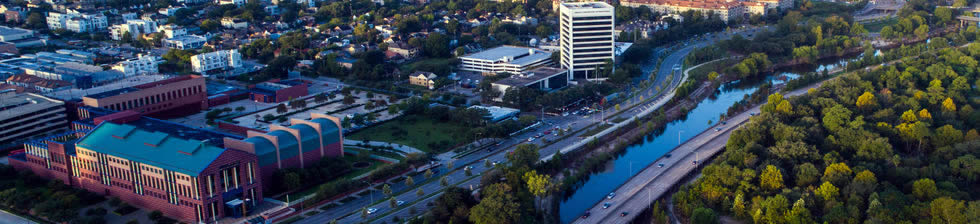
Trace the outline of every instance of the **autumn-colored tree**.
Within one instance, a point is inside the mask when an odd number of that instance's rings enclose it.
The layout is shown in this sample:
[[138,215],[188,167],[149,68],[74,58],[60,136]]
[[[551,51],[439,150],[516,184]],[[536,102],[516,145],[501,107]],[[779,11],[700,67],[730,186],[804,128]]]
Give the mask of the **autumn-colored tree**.
[[856,102],[856,106],[863,109],[874,105],[875,101],[875,99],[874,95],[870,92],[865,91],[861,96],[859,96]]
[[760,185],[763,189],[771,191],[781,189],[783,185],[783,178],[781,173],[779,169],[775,166],[771,165],[767,165],[760,176]]
[[836,185],[844,186],[851,179],[852,171],[849,166],[843,163],[835,163],[828,166],[825,170],[821,180],[825,182],[830,182]]
[[931,114],[927,109],[924,108],[918,112],[918,116],[920,120],[930,120],[932,119],[932,115]]
[[829,182],[823,182],[820,187],[816,189],[815,194],[820,197],[826,201],[828,201],[835,200],[839,193],[839,189],[831,183]]
[[951,98],[947,98],[943,101],[942,105],[943,111],[946,112],[956,112],[957,108],[957,107]]

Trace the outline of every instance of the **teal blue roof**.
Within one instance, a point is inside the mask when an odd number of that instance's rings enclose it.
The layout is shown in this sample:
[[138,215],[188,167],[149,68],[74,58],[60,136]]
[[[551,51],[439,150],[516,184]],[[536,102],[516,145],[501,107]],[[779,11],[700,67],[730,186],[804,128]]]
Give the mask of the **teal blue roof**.
[[316,130],[308,125],[304,124],[297,124],[289,127],[293,129],[299,130],[301,136],[303,149],[301,151],[306,152],[311,151],[319,149],[320,137]]
[[135,126],[124,124],[117,124],[109,122],[103,122],[77,142],[78,146],[101,153],[123,158],[133,161],[192,176],[196,176],[207,167],[225,151],[225,149],[206,144],[197,140],[189,140],[169,135],[165,133],[140,129]]
[[331,120],[324,118],[318,118],[310,121],[320,124],[322,129],[322,136],[324,145],[329,145],[340,141],[340,127],[335,123]]
[[283,162],[288,159],[299,155],[299,151],[298,144],[296,137],[290,133],[283,130],[278,130],[267,133],[268,135],[277,136],[278,138],[280,158]]
[[255,152],[258,158],[258,162],[260,166],[264,166],[270,164],[272,164],[276,162],[275,146],[267,139],[262,137],[252,137],[244,140],[246,142],[252,143],[255,147]]

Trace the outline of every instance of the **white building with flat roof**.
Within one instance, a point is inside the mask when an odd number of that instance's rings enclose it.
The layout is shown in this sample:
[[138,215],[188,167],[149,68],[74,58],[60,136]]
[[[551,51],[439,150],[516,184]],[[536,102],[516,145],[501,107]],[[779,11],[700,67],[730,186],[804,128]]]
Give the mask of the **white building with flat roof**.
[[9,42],[17,40],[25,39],[34,37],[34,32],[31,30],[23,29],[14,27],[0,26],[0,41],[5,42]]
[[48,12],[46,20],[48,27],[53,30],[60,29],[64,29],[78,33],[83,33],[104,30],[108,27],[108,21],[106,16],[101,14],[92,14],[82,13],[70,10],[68,13]]
[[173,38],[181,36],[187,35],[187,33],[186,29],[177,25],[173,24],[168,24],[163,26],[159,29],[165,34],[166,38]]
[[179,50],[196,49],[201,48],[208,41],[205,37],[197,35],[184,35],[165,39],[162,42],[163,46],[168,48],[181,49]]
[[157,24],[155,21],[139,20],[129,20],[125,22],[127,23],[114,25],[110,29],[110,35],[113,40],[121,40],[127,32],[130,34],[130,38],[132,38],[135,40],[145,34],[157,32]]
[[603,79],[607,77],[597,77],[597,69],[604,65],[607,60],[615,60],[614,53],[615,47],[614,24],[615,16],[614,7],[604,2],[568,2],[560,4],[560,37],[561,67],[569,70],[573,79]]
[[142,55],[142,54],[135,58],[126,60],[118,63],[111,68],[116,71],[123,73],[125,77],[147,74],[155,74],[159,73],[158,65],[162,60],[158,56]]
[[498,47],[460,57],[461,63],[459,69],[465,71],[478,72],[486,74],[493,74],[505,72],[510,73],[520,73],[542,66],[552,64],[551,58],[551,52],[544,51],[539,49],[513,46],[502,46]]
[[227,70],[242,67],[242,57],[238,50],[235,49],[231,50],[223,50],[200,54],[191,57],[191,63],[193,71],[205,75],[207,75],[209,71],[216,70]]

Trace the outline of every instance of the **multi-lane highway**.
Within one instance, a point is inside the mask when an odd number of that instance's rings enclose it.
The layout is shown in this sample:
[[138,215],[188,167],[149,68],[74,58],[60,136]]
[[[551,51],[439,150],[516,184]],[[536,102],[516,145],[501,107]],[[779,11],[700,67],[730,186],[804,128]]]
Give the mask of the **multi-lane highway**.
[[[667,193],[670,188],[696,169],[700,162],[695,163],[696,160],[709,157],[721,151],[727,142],[731,132],[750,119],[753,114],[759,113],[761,104],[729,118],[726,124],[719,123],[672,150],[673,158],[662,158],[656,161],[615,190],[615,196],[611,199],[605,199],[597,203],[589,210],[590,216],[577,218],[573,223],[629,223],[655,200]],[[795,96],[805,94],[808,89],[820,87],[819,83],[783,94],[786,97]],[[603,208],[606,203],[610,203],[608,208]],[[661,168],[659,164],[665,164]]]

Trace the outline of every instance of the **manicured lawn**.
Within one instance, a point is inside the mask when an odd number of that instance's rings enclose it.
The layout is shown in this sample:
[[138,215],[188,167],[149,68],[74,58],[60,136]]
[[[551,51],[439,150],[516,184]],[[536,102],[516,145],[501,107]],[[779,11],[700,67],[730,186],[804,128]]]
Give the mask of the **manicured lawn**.
[[426,152],[431,152],[438,153],[447,151],[453,146],[460,144],[469,134],[471,129],[452,122],[439,122],[427,117],[414,115],[408,115],[382,124],[361,130],[347,137],[348,139],[378,141],[395,143],[410,146]]
[[[362,162],[369,162],[371,165],[366,168],[359,169],[357,168],[352,168],[352,170],[346,174],[333,180],[350,179],[356,177],[369,172],[384,164],[385,163],[375,160],[371,159],[367,159]],[[295,199],[315,194],[319,190],[321,186],[328,183],[328,181],[319,185],[310,187],[304,190],[296,192],[289,194],[289,197]],[[353,165],[355,163],[361,161],[356,158],[358,157],[351,155],[345,155],[343,158]],[[276,199],[280,200],[285,201],[287,195],[283,195]]]
[[594,127],[580,135],[580,137],[589,137],[599,133],[612,126],[613,125],[608,124],[604,124],[599,126]]
[[870,32],[880,32],[881,29],[886,26],[897,24],[898,20],[898,19],[893,17],[883,20],[882,20],[866,23],[864,24],[864,28]]

